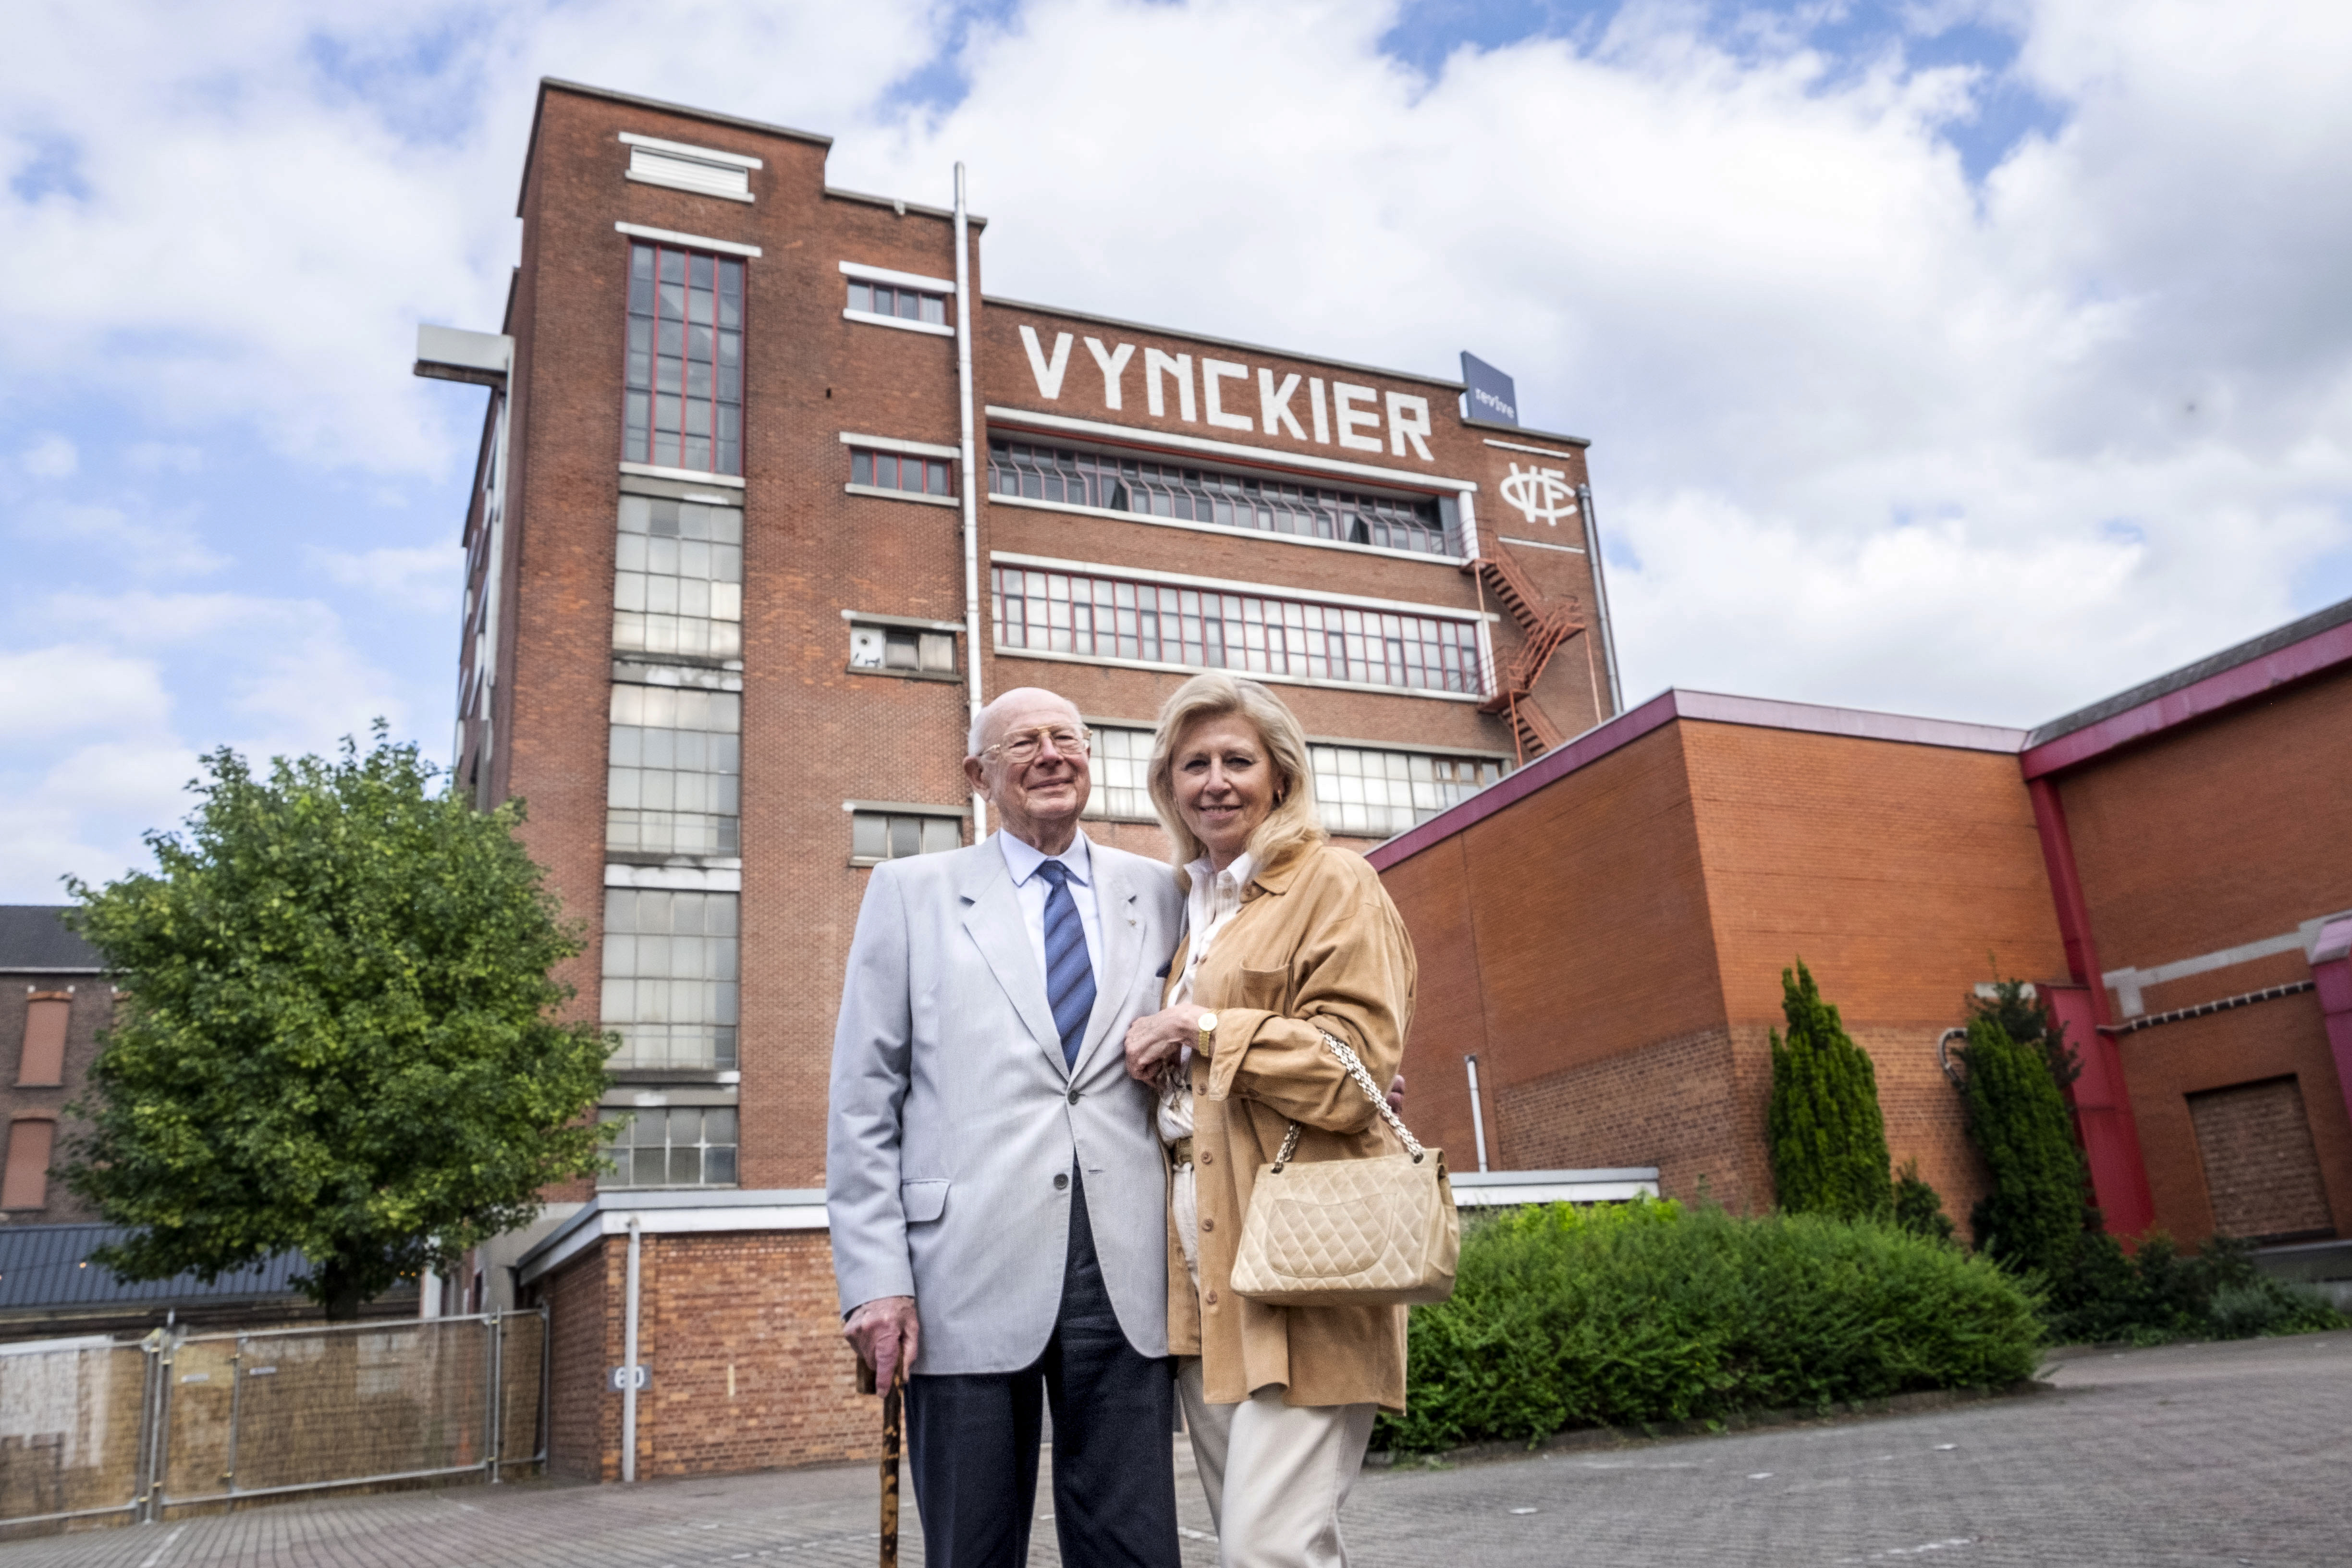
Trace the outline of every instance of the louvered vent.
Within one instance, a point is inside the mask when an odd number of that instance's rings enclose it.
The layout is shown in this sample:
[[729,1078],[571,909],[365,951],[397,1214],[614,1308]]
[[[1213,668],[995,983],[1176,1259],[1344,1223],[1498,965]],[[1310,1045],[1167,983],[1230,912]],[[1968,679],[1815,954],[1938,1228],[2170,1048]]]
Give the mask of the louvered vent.
[[623,132],[619,139],[631,151],[627,179],[746,203],[754,201],[749,186],[749,173],[762,166],[761,160],[711,149],[708,149]]

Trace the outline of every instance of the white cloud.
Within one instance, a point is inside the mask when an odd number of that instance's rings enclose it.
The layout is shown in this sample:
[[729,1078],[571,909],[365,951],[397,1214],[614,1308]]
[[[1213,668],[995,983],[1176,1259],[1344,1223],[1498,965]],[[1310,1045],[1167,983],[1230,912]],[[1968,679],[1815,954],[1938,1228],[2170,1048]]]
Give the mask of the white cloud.
[[436,546],[410,547],[382,547],[363,552],[349,552],[315,550],[310,553],[318,567],[334,582],[362,590],[372,598],[417,611],[454,614],[463,559],[453,543]]
[[194,509],[184,508],[138,520],[121,507],[73,502],[31,509],[17,532],[50,540],[71,540],[97,547],[114,569],[140,578],[196,576],[213,573],[227,563],[226,558],[205,544],[196,530]]
[[170,706],[156,664],[151,659],[131,658],[88,644],[65,643],[17,651],[0,650],[0,731],[18,744],[97,730],[146,730],[165,722]]
[[20,465],[28,475],[42,479],[61,479],[73,476],[79,466],[79,452],[75,444],[64,436],[49,432],[37,437],[26,447],[19,458]]
[[201,447],[188,442],[138,441],[125,449],[125,461],[134,471],[142,473],[167,472],[184,475],[199,472],[204,465],[204,455]]
[[[2352,319],[2342,309],[2343,257],[2352,253],[2352,8],[2326,4],[1956,0],[1909,8],[2017,31],[2014,79],[2057,116],[1972,184],[1950,136],[2000,85],[1980,71],[1811,53],[1805,29],[1832,6],[1754,14],[1638,0],[1571,37],[1455,51],[1424,75],[1380,52],[1399,7],[1346,0],[1031,0],[973,23],[954,65],[971,90],[948,109],[894,96],[961,25],[943,5],[519,0],[501,8],[34,0],[15,8],[0,85],[0,407],[12,483],[70,477],[79,452],[114,451],[161,491],[256,436],[294,469],[353,469],[346,493],[410,503],[471,464],[478,407],[408,375],[415,321],[497,326],[518,241],[512,206],[538,76],[551,74],[835,134],[834,183],[943,202],[953,160],[970,162],[991,291],[1368,362],[1446,372],[1465,346],[1516,373],[1529,423],[1591,435],[1630,697],[1668,682],[2015,722],[2043,719],[2290,616],[2297,581],[2352,557]],[[0,838],[18,863],[121,852],[113,816],[77,816],[69,763],[150,812],[212,736],[252,751],[322,749],[383,710],[400,727],[433,701],[350,632],[413,616],[409,647],[444,647],[457,561],[441,547],[365,547],[247,563],[225,505],[194,513],[165,494],[47,513],[89,544],[90,572],[65,596],[17,608],[28,659],[71,643],[92,665],[90,713],[0,764]],[[240,559],[239,593],[122,592],[121,567],[166,561],[184,577],[223,553]],[[128,412],[88,429],[50,410],[82,405]]]

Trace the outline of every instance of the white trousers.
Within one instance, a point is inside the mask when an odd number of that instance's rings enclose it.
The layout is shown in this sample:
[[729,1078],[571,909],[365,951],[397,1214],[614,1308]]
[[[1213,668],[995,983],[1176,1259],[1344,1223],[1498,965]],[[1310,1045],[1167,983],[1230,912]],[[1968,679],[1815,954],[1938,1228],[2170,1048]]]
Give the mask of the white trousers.
[[1218,1534],[1221,1568],[1344,1568],[1347,1559],[1338,1518],[1362,1465],[1377,1411],[1374,1403],[1316,1407],[1288,1407],[1278,1386],[1268,1388],[1238,1404],[1213,1405],[1205,1401],[1201,1358],[1180,1357],[1179,1393],[1197,1468]]

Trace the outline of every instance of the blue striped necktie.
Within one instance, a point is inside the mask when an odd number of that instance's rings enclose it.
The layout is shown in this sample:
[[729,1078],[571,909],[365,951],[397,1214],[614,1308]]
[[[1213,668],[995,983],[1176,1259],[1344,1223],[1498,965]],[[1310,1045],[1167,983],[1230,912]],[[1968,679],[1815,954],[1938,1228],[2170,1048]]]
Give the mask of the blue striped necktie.
[[1067,885],[1068,868],[1058,860],[1046,859],[1036,871],[1052,885],[1045,907],[1043,925],[1046,963],[1046,986],[1049,1003],[1061,1040],[1066,1064],[1074,1068],[1096,997],[1097,990],[1082,921]]

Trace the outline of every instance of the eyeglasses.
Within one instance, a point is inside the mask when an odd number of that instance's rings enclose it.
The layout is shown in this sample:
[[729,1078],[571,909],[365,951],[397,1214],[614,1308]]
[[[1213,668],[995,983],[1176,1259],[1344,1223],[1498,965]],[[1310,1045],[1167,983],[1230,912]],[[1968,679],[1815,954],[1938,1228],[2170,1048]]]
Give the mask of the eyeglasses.
[[1093,735],[1090,730],[1055,726],[1017,732],[987,748],[983,755],[997,755],[1016,765],[1025,765],[1039,757],[1045,742],[1050,742],[1057,753],[1066,757],[1085,757],[1090,750]]

